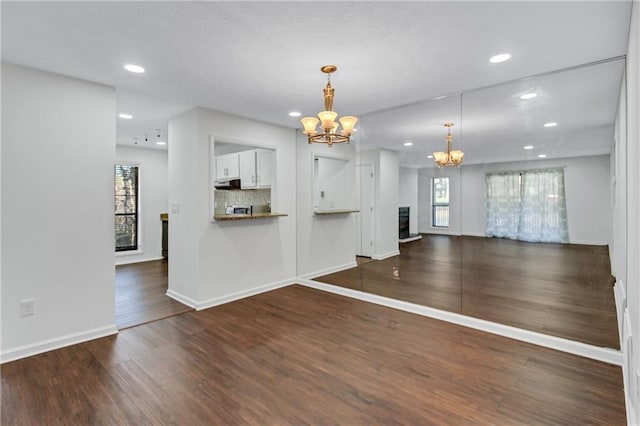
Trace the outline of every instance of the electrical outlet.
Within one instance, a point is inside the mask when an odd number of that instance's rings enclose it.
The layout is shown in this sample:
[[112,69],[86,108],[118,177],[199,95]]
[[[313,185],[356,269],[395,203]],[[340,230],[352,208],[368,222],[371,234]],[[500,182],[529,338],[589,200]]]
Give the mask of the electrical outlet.
[[22,318],[23,317],[30,316],[35,314],[35,312],[34,308],[35,300],[33,299],[27,299],[29,300],[25,300],[21,301],[20,306],[20,310]]

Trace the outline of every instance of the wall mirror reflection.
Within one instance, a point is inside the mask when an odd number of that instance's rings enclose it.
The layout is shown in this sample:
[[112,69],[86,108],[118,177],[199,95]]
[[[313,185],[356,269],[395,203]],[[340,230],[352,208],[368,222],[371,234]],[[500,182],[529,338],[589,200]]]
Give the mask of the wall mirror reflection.
[[330,157],[325,155],[314,154],[313,159],[313,211],[317,214],[329,213],[350,212],[355,209],[355,202],[354,198],[355,188],[355,173],[353,162],[343,158]]
[[[395,221],[387,220],[388,230],[379,221],[391,215],[390,208],[374,202],[372,236],[374,248],[381,239],[396,239],[398,255],[391,250],[370,252],[359,260],[359,283],[348,283],[351,288],[597,346],[619,348],[612,278],[612,248],[615,159],[612,155],[617,100],[625,59],[614,59],[542,75],[368,115],[361,117],[362,140],[358,157],[363,165],[374,151],[387,151],[397,159],[396,170],[391,162],[386,169],[374,166],[374,173],[395,174],[397,198],[389,198],[397,215]],[[465,153],[461,167],[437,167],[432,156],[435,151],[447,151],[445,122],[452,122],[452,149]],[[344,286],[344,276],[355,277],[353,269],[321,277],[317,280]],[[377,176],[374,193],[394,179]],[[403,227],[401,214],[409,217]],[[398,233],[390,238],[391,227]]]
[[234,215],[252,215],[271,212],[273,196],[276,189],[275,172],[276,150],[249,144],[212,140],[210,146],[210,180],[212,184],[212,218],[227,218]]

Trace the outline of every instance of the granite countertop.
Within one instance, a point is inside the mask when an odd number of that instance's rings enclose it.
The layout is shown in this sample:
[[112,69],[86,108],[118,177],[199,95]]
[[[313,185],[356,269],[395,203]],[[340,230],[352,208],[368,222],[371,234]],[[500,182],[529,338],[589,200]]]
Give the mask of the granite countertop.
[[217,221],[230,221],[241,220],[264,219],[288,216],[287,214],[283,213],[273,212],[268,213],[255,213],[251,215],[249,214],[229,214],[231,215],[223,214],[219,215],[217,214],[212,217]]
[[314,211],[314,214],[319,215],[326,215],[339,214],[358,213],[359,211],[360,210],[342,209],[336,209],[334,210],[318,210]]

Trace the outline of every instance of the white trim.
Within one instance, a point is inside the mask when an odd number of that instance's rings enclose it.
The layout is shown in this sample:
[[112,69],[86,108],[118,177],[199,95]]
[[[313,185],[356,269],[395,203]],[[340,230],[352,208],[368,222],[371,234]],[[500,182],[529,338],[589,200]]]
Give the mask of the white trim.
[[144,252],[140,246],[141,245],[138,245],[138,249],[134,250],[121,251],[117,251],[115,252],[115,256],[116,258],[136,255],[144,254]]
[[422,235],[420,234],[417,235],[412,237],[411,236],[407,238],[399,239],[399,243],[403,243],[415,241],[420,240],[422,239]]
[[619,335],[619,338],[621,342],[621,348],[623,343],[624,335],[624,329],[623,325],[624,317],[624,313],[626,306],[626,296],[624,287],[624,283],[620,281],[616,281],[613,288],[617,318],[617,323]]
[[385,253],[379,254],[373,254],[371,258],[375,260],[383,260],[392,257],[400,255],[400,251],[399,250],[396,250]]
[[630,381],[631,376],[629,372],[633,362],[630,357],[633,343],[632,340],[632,333],[630,325],[629,309],[624,309],[623,317],[621,326],[623,335],[621,346],[623,353],[623,362],[622,367],[623,385],[627,418],[627,424],[633,426],[637,425],[632,397],[631,398],[632,392],[633,380]]
[[598,246],[608,246],[607,242],[600,241],[584,240],[574,240],[570,239],[568,243],[569,244],[581,245]]
[[456,236],[461,236],[460,232],[450,231],[446,228],[442,227],[443,228],[429,228],[429,229],[425,231],[423,230],[419,230],[419,233],[426,234],[435,235]]
[[619,366],[623,364],[623,352],[613,349],[593,346],[583,343],[500,324],[463,315],[392,299],[355,290],[340,287],[311,280],[301,279],[298,283],[312,288],[337,294],[396,309],[432,318],[517,340],[589,358]]
[[100,338],[112,335],[117,334],[118,330],[115,324],[108,326],[97,328],[52,339],[50,339],[27,345],[21,346],[4,351],[0,355],[0,363],[4,363],[36,355],[42,353]]
[[312,279],[317,277],[334,273],[353,268],[358,266],[356,260],[345,264],[332,267],[305,274],[299,277],[305,279]]
[[164,259],[161,255],[160,257],[144,258],[141,259],[127,260],[120,261],[116,260],[116,266],[125,265],[130,264],[147,262],[160,260]]
[[198,302],[191,298],[180,293],[174,291],[170,289],[168,289],[165,294],[169,297],[177,301],[194,309],[195,309],[198,304]]
[[466,237],[464,236],[471,237],[485,238],[489,238],[491,237],[487,237],[485,233],[479,233],[469,232],[471,233],[466,232],[460,235],[463,237]]
[[290,285],[294,284],[298,281],[294,278],[284,280],[252,288],[227,295],[202,301],[197,301],[188,297],[171,290],[167,290],[166,295],[176,300],[193,308],[198,311],[242,299]]

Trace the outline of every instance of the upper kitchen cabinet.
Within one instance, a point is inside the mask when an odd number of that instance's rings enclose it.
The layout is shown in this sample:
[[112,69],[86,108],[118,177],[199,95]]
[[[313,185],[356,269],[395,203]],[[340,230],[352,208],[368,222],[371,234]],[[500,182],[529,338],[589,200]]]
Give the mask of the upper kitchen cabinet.
[[215,157],[216,171],[216,180],[231,179],[235,179],[240,178],[239,155],[237,153],[222,155]]
[[275,151],[268,149],[257,149],[238,153],[239,154],[241,188],[246,189],[269,188],[273,184],[273,180],[275,173]]

